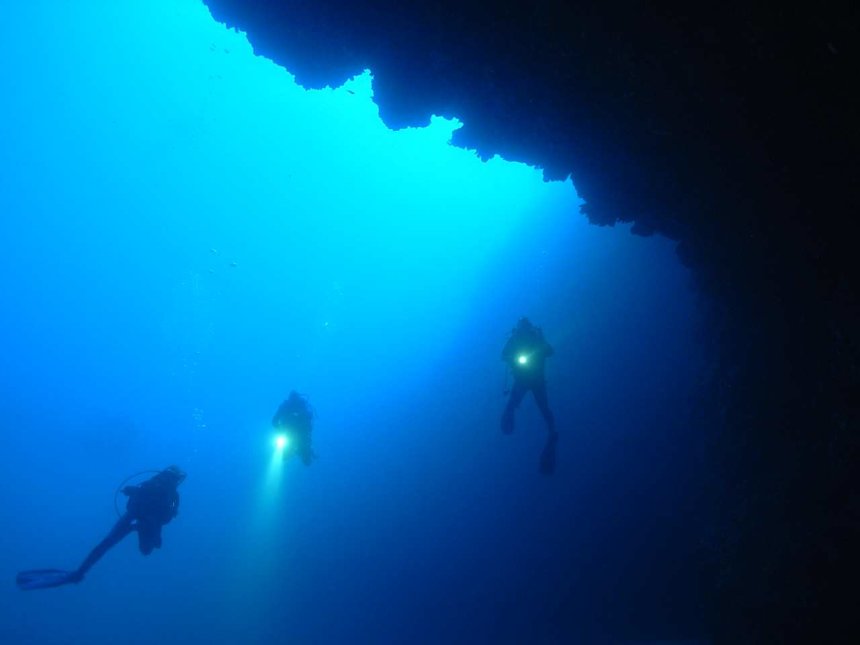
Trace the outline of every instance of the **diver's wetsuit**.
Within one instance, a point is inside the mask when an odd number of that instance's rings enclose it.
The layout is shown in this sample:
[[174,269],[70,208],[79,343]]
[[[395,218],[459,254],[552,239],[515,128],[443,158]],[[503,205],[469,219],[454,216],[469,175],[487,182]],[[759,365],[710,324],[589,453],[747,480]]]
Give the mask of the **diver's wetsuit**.
[[177,515],[179,506],[179,497],[177,486],[181,481],[170,470],[165,470],[139,485],[125,487],[122,491],[128,498],[125,512],[116,523],[110,532],[91,552],[75,572],[71,573],[71,581],[76,582],[80,581],[90,568],[110,549],[132,532],[137,531],[140,552],[144,555],[148,555],[156,548],[160,548],[162,544],[161,529]]
[[540,329],[532,325],[527,319],[522,318],[502,351],[502,358],[509,366],[513,374],[514,382],[501,421],[502,431],[506,434],[512,433],[514,428],[514,413],[527,392],[531,391],[546,423],[548,432],[546,443],[540,457],[540,472],[548,476],[555,471],[557,435],[555,428],[555,420],[548,404],[544,371],[545,359],[553,354],[553,349],[545,340]]
[[140,550],[145,556],[161,546],[161,528],[177,515],[179,504],[177,488],[185,478],[185,473],[175,466],[170,466],[145,482],[134,486],[126,486],[122,492],[128,496],[126,511],[116,523],[110,532],[90,553],[77,569],[73,571],[54,569],[38,569],[22,571],[17,574],[16,582],[20,590],[30,590],[51,588],[80,582],[92,566],[110,549],[132,532],[137,530]]
[[[506,433],[513,432],[514,412],[521,403],[527,392],[531,391],[545,421],[551,436],[555,434],[555,420],[548,404],[544,371],[545,359],[553,355],[553,349],[544,338],[540,329],[532,326],[521,326],[516,328],[502,351],[502,358],[509,366],[513,375],[514,381],[502,418],[502,430]],[[520,364],[518,360],[519,356],[527,357],[526,364]]]
[[313,413],[306,400],[296,392],[292,391],[287,399],[282,402],[272,420],[272,426],[285,431],[290,434],[296,450],[305,465],[311,465],[315,455],[311,447],[311,435],[313,427]]

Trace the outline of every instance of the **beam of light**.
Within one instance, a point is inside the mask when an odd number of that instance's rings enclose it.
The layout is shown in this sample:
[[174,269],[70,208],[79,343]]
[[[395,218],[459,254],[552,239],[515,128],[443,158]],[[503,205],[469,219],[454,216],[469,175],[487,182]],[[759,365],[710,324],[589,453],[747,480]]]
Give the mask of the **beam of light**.
[[269,542],[278,522],[278,514],[284,503],[286,478],[285,460],[288,438],[284,433],[271,434],[265,432],[255,433],[261,446],[265,449],[266,458],[261,457],[255,497],[255,503],[249,528],[248,536],[260,547]]
[[285,501],[285,456],[286,436],[281,434],[273,435],[261,432],[256,435],[268,454],[267,462],[261,460],[259,463],[260,471],[256,493],[256,499],[246,534],[248,553],[248,559],[263,567],[269,559],[260,554],[270,554],[274,552],[273,544],[277,541],[281,514]]
[[251,427],[246,434],[256,445],[253,464],[256,469],[253,500],[248,509],[248,520],[243,528],[238,560],[241,564],[234,572],[231,588],[228,592],[234,607],[238,607],[249,622],[267,620],[264,611],[265,601],[277,592],[277,579],[272,573],[278,569],[281,558],[279,547],[283,544],[288,494],[288,475],[285,465],[286,435],[272,432],[271,428]]
[[528,361],[528,359],[527,355],[523,354],[522,354],[518,356],[517,361],[520,365],[526,365]]
[[262,493],[265,505],[268,506],[279,498],[283,480],[285,457],[285,451],[288,444],[288,438],[283,432],[275,435],[272,441],[274,448],[271,452],[271,455],[266,473],[265,481]]

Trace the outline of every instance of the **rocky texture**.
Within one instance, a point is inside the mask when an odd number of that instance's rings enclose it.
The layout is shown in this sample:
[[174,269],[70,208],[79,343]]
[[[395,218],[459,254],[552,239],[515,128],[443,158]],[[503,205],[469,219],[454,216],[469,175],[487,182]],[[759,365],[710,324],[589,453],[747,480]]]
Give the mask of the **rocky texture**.
[[634,233],[659,233],[678,241],[678,253],[714,304],[708,341],[714,349],[714,371],[702,409],[701,430],[710,434],[714,484],[712,629],[719,640],[738,642],[769,640],[778,632],[790,639],[820,641],[824,630],[857,628],[850,598],[840,585],[852,581],[850,552],[860,541],[856,477],[858,442],[858,315],[850,218],[858,213],[860,114],[857,89],[858,4],[821,2],[793,9],[786,3],[727,2],[679,9],[663,2],[518,2],[341,0],[206,0],[216,18],[247,32],[257,52],[285,66],[307,87],[334,85],[370,67],[381,116],[391,127],[426,124],[431,113],[459,117],[466,125],[454,135],[456,144],[541,166],[548,180],[572,175],[594,224],[634,221]]

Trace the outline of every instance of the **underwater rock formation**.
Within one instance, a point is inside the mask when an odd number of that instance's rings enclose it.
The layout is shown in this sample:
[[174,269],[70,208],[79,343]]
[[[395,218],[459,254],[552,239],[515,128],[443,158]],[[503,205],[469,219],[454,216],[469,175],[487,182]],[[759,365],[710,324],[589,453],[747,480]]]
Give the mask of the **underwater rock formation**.
[[375,98],[384,121],[393,128],[426,124],[431,114],[458,118],[466,124],[454,134],[454,144],[540,166],[548,180],[572,176],[592,223],[634,222],[633,233],[664,235],[678,242],[678,254],[713,303],[709,335],[715,366],[699,419],[712,447],[713,510],[713,633],[719,641],[751,642],[779,633],[810,642],[820,640],[822,625],[845,630],[857,628],[850,597],[840,592],[849,579],[851,545],[860,543],[858,497],[858,304],[851,268],[857,268],[847,224],[860,210],[860,104],[855,91],[860,23],[857,6],[824,2],[803,8],[732,1],[708,7],[694,4],[680,12],[669,3],[542,1],[538,2],[283,0],[206,0],[215,18],[246,32],[256,51],[284,66],[306,87],[336,85],[367,68],[373,70]]

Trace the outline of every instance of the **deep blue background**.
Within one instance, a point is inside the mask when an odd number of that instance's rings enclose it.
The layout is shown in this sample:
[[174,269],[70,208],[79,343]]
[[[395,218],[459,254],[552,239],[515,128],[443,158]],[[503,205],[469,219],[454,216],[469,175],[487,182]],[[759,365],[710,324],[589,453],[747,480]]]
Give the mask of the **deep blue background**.
[[[0,575],[0,641],[11,643],[564,641],[697,636],[695,553],[698,446],[690,409],[702,367],[694,340],[696,300],[669,241],[586,225],[572,183],[544,183],[538,170],[494,159],[487,163],[446,143],[455,124],[439,120],[422,130],[387,131],[375,114],[369,73],[338,89],[306,92],[282,69],[253,54],[244,37],[216,24],[195,1],[53,3],[46,0],[3,11],[0,36],[0,316]],[[188,470],[180,516],[164,530],[164,549],[144,560],[130,539],[112,551],[78,587],[24,594],[14,589],[14,572],[25,567],[74,567],[111,526],[113,489],[129,473],[174,463]],[[557,474],[543,479],[536,469],[545,430],[530,398],[525,401],[512,437],[498,432],[505,373],[498,352],[521,314],[540,324],[557,353],[549,362],[550,397],[561,431]],[[274,462],[269,419],[292,387],[307,393],[317,412],[314,466]]]

